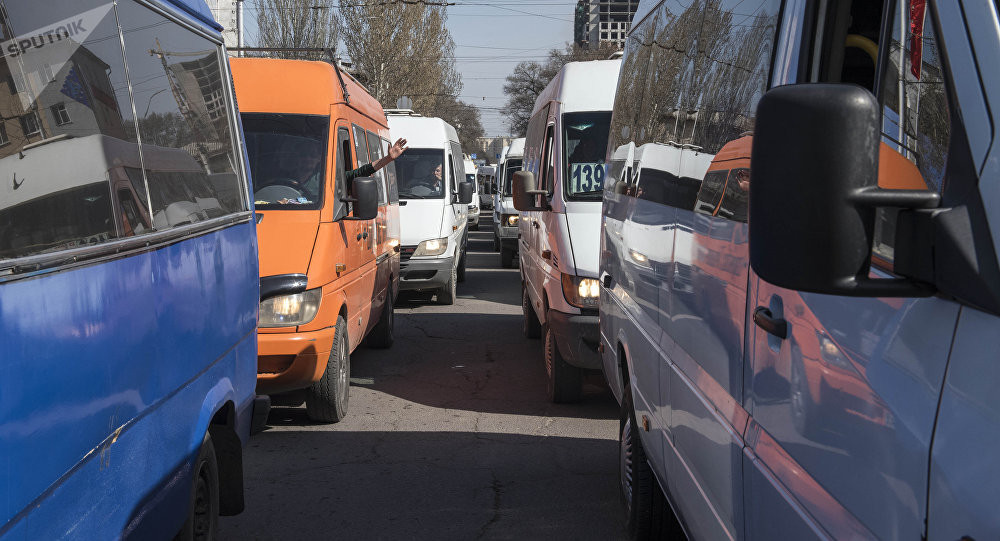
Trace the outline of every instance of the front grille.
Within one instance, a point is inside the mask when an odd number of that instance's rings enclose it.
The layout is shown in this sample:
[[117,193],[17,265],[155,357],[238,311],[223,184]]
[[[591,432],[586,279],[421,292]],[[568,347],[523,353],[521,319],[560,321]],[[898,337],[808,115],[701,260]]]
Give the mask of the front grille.
[[409,259],[410,259],[415,251],[416,246],[412,245],[410,246],[401,246],[400,253],[400,265],[401,269],[405,269],[408,264]]

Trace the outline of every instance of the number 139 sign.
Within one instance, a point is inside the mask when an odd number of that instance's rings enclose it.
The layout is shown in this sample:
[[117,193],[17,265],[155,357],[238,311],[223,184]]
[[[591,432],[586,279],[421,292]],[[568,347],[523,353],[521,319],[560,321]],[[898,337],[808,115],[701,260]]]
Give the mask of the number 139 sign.
[[570,165],[570,192],[574,194],[602,191],[604,187],[605,168],[603,164],[595,163],[574,163]]

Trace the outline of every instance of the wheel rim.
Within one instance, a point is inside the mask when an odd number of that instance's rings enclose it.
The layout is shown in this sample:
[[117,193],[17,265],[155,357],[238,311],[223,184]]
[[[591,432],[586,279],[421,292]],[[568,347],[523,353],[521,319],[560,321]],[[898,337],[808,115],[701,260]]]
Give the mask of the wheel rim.
[[632,508],[633,490],[633,439],[631,417],[625,419],[620,438],[620,476],[621,488],[627,510]]
[[348,391],[348,365],[346,346],[346,336],[342,336],[342,339],[338,345],[338,355],[339,359],[338,366],[338,387],[341,391],[338,395],[338,399],[342,404],[346,402],[346,395]]
[[192,522],[194,539],[207,539],[210,534],[212,522],[211,509],[211,494],[209,487],[208,472],[205,465],[201,465],[197,476],[195,492],[195,499],[193,511],[193,518]]

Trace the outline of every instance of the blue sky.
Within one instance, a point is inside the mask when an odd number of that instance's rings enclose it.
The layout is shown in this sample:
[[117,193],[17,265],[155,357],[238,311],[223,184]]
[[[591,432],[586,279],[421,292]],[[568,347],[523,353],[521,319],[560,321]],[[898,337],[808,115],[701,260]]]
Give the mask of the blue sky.
[[[506,101],[502,90],[504,79],[521,60],[542,60],[550,49],[561,48],[572,39],[574,0],[449,0],[457,3],[448,7],[448,27],[455,43],[456,66],[463,79],[463,89],[460,94],[461,100],[480,108],[482,123],[487,135],[506,135],[509,128],[499,110]],[[246,1],[245,8],[247,46],[254,46],[257,33],[256,16],[252,1]],[[333,4],[333,0],[316,0],[317,5]]]

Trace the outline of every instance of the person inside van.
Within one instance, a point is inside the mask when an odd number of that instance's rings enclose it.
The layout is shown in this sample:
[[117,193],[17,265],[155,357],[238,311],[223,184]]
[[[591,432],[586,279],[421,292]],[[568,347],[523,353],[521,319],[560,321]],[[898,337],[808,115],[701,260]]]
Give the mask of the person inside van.
[[424,163],[425,171],[422,176],[414,180],[414,187],[413,192],[417,195],[438,197],[442,195],[443,191],[443,184],[442,179],[443,171],[441,162],[433,159]]
[[345,172],[346,180],[348,184],[355,178],[372,176],[378,171],[396,159],[406,151],[407,140],[403,138],[399,138],[390,148],[387,154],[375,162],[363,165],[355,169]]

